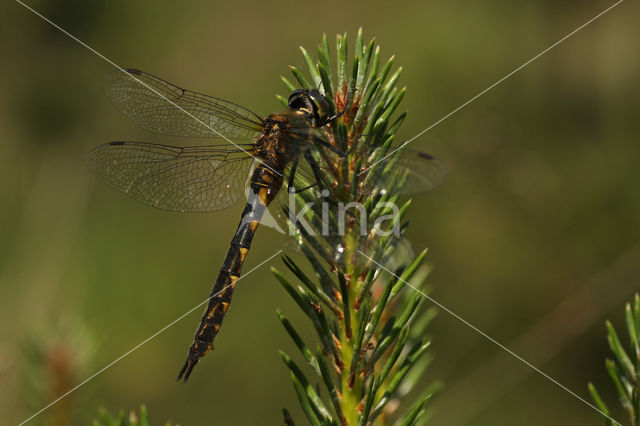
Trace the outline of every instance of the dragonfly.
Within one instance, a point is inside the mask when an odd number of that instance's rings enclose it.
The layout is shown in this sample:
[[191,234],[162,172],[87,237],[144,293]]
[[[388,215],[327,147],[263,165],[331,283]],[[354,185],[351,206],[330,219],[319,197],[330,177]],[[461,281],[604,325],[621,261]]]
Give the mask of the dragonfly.
[[[210,297],[177,380],[187,381],[197,363],[210,351],[227,312],[244,262],[260,222],[286,181],[289,191],[302,191],[312,186],[320,187],[322,168],[312,150],[319,147],[343,157],[348,154],[335,146],[324,131],[343,115],[349,104],[348,94],[342,110],[331,114],[331,102],[318,89],[298,89],[289,94],[287,110],[263,117],[233,102],[181,88],[153,75],[135,69],[116,70],[105,78],[104,86],[108,96],[116,108],[142,128],[158,133],[177,137],[224,138],[227,144],[182,147],[141,142],[117,141],[99,145],[87,154],[88,167],[100,180],[140,202],[164,210],[180,212],[215,212],[229,207],[245,196],[248,187],[247,201],[238,226],[211,292]],[[428,154],[405,151],[402,156],[409,157],[409,171],[420,183],[421,189],[430,189],[442,181],[446,172],[441,163]],[[297,174],[305,175],[313,183],[304,188],[295,188]]]

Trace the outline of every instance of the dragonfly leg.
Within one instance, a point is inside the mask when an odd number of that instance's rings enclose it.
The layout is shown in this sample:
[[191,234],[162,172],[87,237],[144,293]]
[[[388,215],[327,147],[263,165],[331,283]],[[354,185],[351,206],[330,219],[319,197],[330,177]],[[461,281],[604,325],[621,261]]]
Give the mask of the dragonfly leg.
[[294,194],[301,193],[305,191],[318,185],[316,182],[300,189],[295,188],[295,175],[298,163],[299,157],[296,157],[291,167],[289,176],[288,181],[288,185],[287,189],[289,194]]
[[294,193],[295,191],[294,183],[295,179],[295,175],[298,163],[299,157],[296,157],[293,162],[290,171],[288,182],[288,193]]
[[[309,164],[313,172],[315,178],[317,182],[311,186],[317,185],[321,191],[326,188],[321,177],[322,175],[320,167],[315,159],[308,150],[305,154],[305,159]],[[328,200],[332,208],[338,208],[338,204],[330,198],[325,200]],[[303,188],[304,190],[309,188]],[[351,214],[349,211],[347,214]]]
[[304,155],[305,159],[311,167],[315,180],[316,178],[316,183],[313,185],[318,185],[320,191],[326,188],[321,177],[322,173],[319,166],[317,162],[309,150]]
[[316,183],[315,183],[299,189],[293,188],[290,189],[289,193],[298,194],[319,185]]
[[348,152],[345,152],[339,149],[320,137],[316,136],[314,136],[314,140],[321,145],[332,151],[338,155],[339,156],[345,158],[348,154]]
[[[314,176],[316,180],[316,183],[308,187],[298,191],[299,192],[313,186],[318,185],[321,192],[324,188],[321,177],[321,171],[319,166],[317,162],[310,152],[305,153],[306,160],[309,164],[313,172]],[[334,200],[328,199],[328,200],[332,208],[338,208],[338,204]],[[355,213],[349,211],[344,212],[351,217],[355,218]]]
[[350,106],[352,94],[351,91],[347,91],[347,96],[343,109],[332,116],[327,118],[324,123],[317,127],[321,127],[342,116],[347,110]]

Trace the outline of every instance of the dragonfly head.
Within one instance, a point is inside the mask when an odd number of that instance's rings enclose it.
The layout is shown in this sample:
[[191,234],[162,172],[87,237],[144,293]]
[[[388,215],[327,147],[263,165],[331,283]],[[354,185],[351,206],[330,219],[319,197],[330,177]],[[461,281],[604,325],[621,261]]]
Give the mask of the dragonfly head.
[[288,105],[291,110],[303,114],[305,117],[314,127],[326,124],[330,113],[330,104],[326,97],[317,90],[313,89],[298,89],[291,93],[288,100]]

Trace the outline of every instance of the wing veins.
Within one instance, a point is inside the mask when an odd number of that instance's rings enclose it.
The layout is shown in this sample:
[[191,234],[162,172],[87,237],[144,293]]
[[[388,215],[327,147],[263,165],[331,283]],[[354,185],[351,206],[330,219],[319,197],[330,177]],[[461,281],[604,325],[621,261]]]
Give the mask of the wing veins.
[[100,145],[88,154],[89,166],[99,177],[111,186],[143,203],[167,210],[176,211],[207,212],[219,210],[232,204],[240,198],[246,181],[248,165],[251,163],[252,157],[230,147],[198,146],[182,148],[169,146],[136,142],[123,142]]
[[179,136],[249,138],[260,132],[264,120],[252,111],[232,102],[181,88],[155,76],[135,70],[128,70],[127,75],[117,71],[109,75],[105,81],[107,92],[118,109],[142,127],[156,132]]

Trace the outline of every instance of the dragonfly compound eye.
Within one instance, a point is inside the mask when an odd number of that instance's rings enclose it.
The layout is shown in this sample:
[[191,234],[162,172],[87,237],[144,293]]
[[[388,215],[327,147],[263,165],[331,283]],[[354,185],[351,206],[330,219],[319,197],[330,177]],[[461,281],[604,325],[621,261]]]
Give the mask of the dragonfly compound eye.
[[310,90],[308,94],[313,103],[315,112],[316,113],[317,123],[326,123],[327,119],[330,114],[330,106],[327,98],[323,95],[317,90]]
[[292,110],[304,113],[306,115],[313,126],[318,125],[318,123],[326,123],[327,118],[329,115],[329,103],[325,97],[317,90],[298,89],[291,93],[288,100],[288,107]]
[[297,89],[291,93],[288,99],[288,107],[292,110],[311,109],[309,97],[307,89]]

